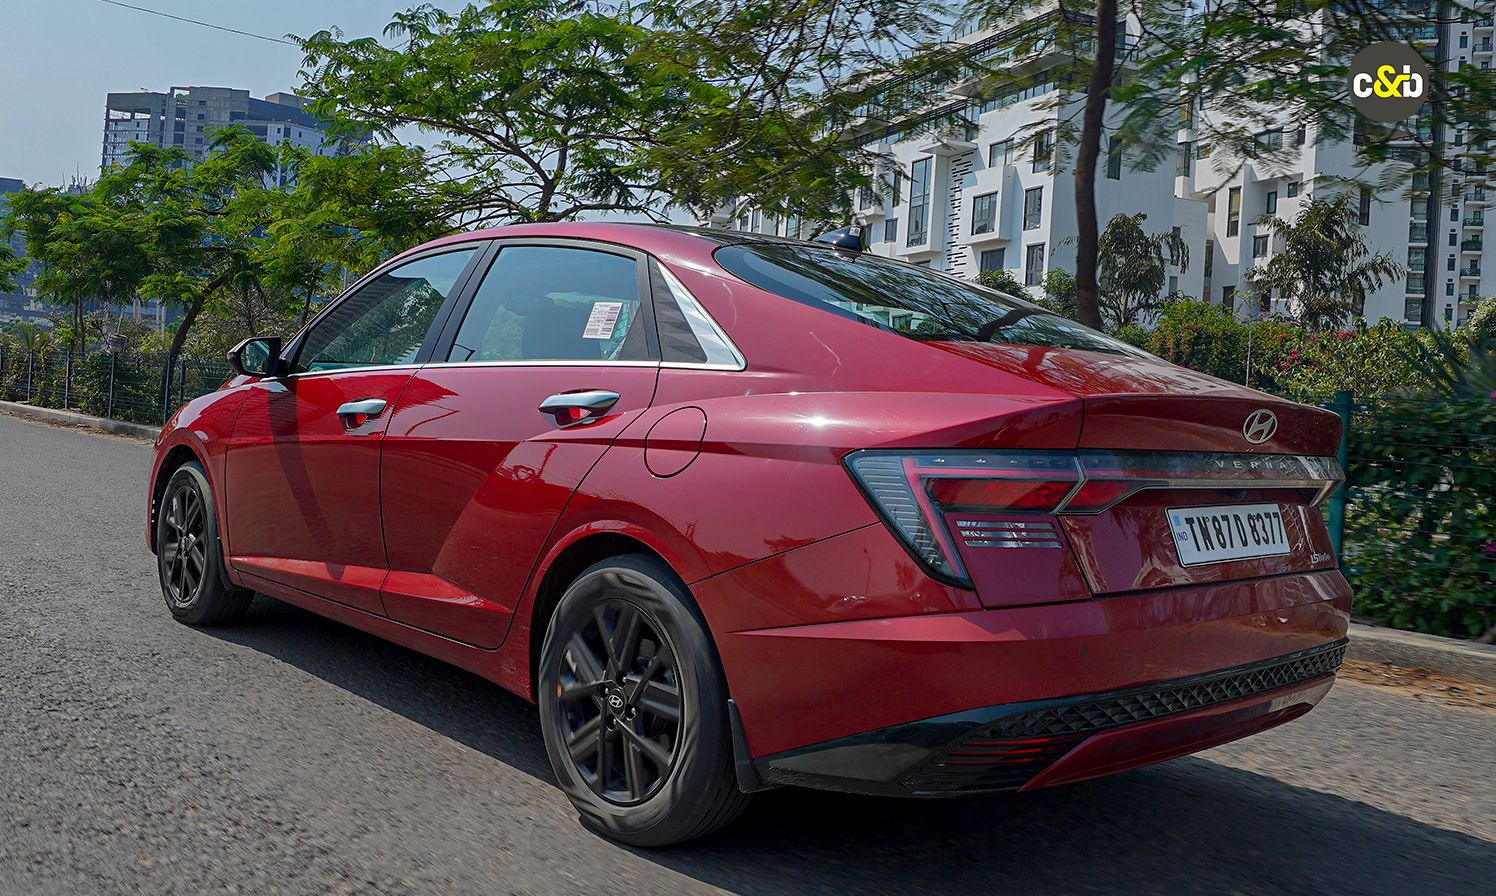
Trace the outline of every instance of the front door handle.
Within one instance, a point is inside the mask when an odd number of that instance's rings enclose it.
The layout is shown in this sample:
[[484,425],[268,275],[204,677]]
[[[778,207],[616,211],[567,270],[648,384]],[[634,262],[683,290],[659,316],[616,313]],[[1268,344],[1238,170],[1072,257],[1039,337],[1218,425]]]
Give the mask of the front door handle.
[[558,423],[563,427],[588,424],[600,419],[600,415],[615,405],[621,397],[618,393],[606,390],[584,390],[553,394],[540,403],[537,410],[555,417]]
[[343,403],[337,410],[337,415],[343,422],[345,427],[350,428],[360,426],[369,420],[379,417],[387,407],[387,403],[384,399],[372,398]]

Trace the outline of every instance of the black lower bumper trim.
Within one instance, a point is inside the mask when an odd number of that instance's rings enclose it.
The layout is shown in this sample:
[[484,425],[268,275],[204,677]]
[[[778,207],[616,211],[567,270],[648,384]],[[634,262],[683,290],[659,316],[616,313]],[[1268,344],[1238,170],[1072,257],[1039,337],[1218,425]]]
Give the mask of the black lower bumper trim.
[[1344,658],[1346,638],[1322,646],[1257,663],[1118,691],[986,707],[883,728],[758,759],[755,763],[764,782],[880,795],[939,796],[1017,790],[1083,740],[1102,731],[1208,707],[1283,688],[1336,672]]

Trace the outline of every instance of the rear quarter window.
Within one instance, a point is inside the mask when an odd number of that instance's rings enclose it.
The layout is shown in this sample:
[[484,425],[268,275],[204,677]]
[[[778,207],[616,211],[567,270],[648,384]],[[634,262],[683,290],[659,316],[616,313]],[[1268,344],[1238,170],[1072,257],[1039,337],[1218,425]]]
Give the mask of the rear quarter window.
[[919,341],[994,343],[1079,349],[1147,358],[1141,350],[1021,299],[924,268],[872,255],[802,244],[765,242],[728,245],[717,249],[714,258],[726,271],[754,286],[780,296]]

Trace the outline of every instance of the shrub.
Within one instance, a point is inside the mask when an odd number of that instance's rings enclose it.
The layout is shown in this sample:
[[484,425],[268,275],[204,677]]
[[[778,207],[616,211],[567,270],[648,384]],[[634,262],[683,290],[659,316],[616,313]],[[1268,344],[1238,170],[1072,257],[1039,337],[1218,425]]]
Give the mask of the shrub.
[[1347,508],[1343,567],[1356,589],[1355,610],[1396,627],[1444,635],[1493,637],[1496,633],[1496,491],[1496,401],[1485,397],[1455,400],[1380,399],[1353,419],[1349,441],[1348,485],[1352,494]]

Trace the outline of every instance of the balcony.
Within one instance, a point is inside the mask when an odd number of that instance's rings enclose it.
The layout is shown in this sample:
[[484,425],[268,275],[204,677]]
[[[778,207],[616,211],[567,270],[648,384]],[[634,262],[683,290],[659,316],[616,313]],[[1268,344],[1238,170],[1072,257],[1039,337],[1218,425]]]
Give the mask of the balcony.
[[1461,267],[1458,271],[1458,276],[1462,279],[1477,279],[1481,276],[1481,272],[1479,266],[1473,264],[1465,267]]
[[1496,43],[1490,37],[1476,43],[1473,48],[1473,55],[1491,54],[1496,47]]
[[1460,243],[1461,251],[1467,253],[1477,253],[1483,251],[1483,241],[1480,239],[1467,239]]
[[1405,293],[1411,295],[1423,295],[1425,291],[1424,283],[1422,278],[1412,279],[1412,274],[1406,284]]
[[1492,30],[1496,25],[1496,16],[1492,16],[1476,20],[1473,24],[1473,30],[1477,32],[1487,30]]
[[1465,203],[1486,203],[1486,191],[1481,189],[1471,191],[1467,191],[1462,198]]
[[1484,222],[1483,215],[1472,215],[1464,217],[1462,222],[1465,227],[1483,227]]
[[1410,225],[1409,232],[1409,242],[1413,244],[1426,244],[1428,241],[1428,229],[1426,224],[1415,224]]

